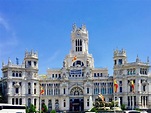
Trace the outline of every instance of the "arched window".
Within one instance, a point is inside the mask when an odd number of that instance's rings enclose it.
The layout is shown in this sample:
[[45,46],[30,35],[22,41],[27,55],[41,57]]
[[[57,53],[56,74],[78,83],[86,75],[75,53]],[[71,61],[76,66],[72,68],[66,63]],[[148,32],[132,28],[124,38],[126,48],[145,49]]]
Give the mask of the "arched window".
[[66,102],[64,98],[64,107],[66,107]]
[[14,106],[14,98],[12,98],[12,103]]
[[29,81],[28,86],[28,94],[31,94],[31,83]]
[[83,95],[83,93],[82,89],[78,87],[74,87],[71,91],[70,94],[73,95]]
[[37,100],[35,97],[34,102],[34,106],[36,106]]
[[52,110],[52,100],[48,100],[48,109],[51,110]]
[[22,104],[22,98],[20,98],[19,103],[21,106]]
[[30,107],[31,101],[30,97],[29,99],[28,97],[28,107]]
[[80,67],[84,66],[84,63],[82,61],[78,60],[74,62],[73,65],[74,66],[82,66]]

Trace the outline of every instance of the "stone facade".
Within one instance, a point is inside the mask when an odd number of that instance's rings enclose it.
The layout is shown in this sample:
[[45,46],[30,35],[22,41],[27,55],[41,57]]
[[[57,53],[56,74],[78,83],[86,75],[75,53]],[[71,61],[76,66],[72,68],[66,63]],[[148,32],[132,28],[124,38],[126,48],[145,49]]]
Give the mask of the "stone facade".
[[[65,58],[63,62],[62,68],[58,69],[48,69],[46,74],[38,76],[38,54],[32,51],[28,52],[26,51],[23,63],[21,65],[17,64],[13,64],[10,59],[9,59],[7,64],[2,63],[2,74],[3,72],[2,83],[3,88],[2,92],[7,96],[7,102],[11,104],[26,104],[27,106],[31,103],[35,105],[38,111],[40,107],[41,102],[46,104],[49,110],[54,109],[64,111],[80,111],[89,110],[92,106],[92,101],[95,101],[96,96],[100,93],[105,97],[105,101],[112,101],[116,99],[120,98],[120,103],[127,105],[125,106],[132,109],[137,108],[146,109],[151,108],[151,75],[149,75],[149,67],[150,69],[149,58],[146,63],[140,61],[138,57],[136,58],[136,62],[128,63],[126,59],[127,58],[125,50],[115,50],[113,55],[114,65],[114,71],[113,76],[109,76],[107,68],[95,68],[93,56],[88,52],[88,43],[89,41],[88,32],[85,25],[80,28],[73,24],[73,28],[71,32],[71,50],[69,54]],[[113,79],[116,79],[119,87],[117,93],[113,93]],[[133,80],[135,85],[135,90],[133,93],[130,85],[130,81]],[[42,86],[44,90],[44,94],[40,96],[40,86]]]

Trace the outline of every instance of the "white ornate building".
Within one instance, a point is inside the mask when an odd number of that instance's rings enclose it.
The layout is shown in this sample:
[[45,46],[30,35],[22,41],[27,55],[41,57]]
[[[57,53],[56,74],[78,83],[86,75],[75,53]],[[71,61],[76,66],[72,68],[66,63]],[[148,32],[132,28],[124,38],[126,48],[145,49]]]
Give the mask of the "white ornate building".
[[[116,98],[120,98],[120,103],[125,105],[129,108],[137,108],[146,109],[151,108],[151,75],[149,75],[149,67],[150,69],[149,60],[145,63],[140,61],[137,56],[136,62],[128,63],[126,59],[127,58],[125,50],[115,50],[113,58],[114,62],[114,71],[113,76],[109,76],[107,68],[95,68],[93,56],[89,53],[88,48],[89,37],[88,36],[88,32],[85,25],[78,29],[76,25],[73,25],[73,28],[71,32],[71,45],[72,47],[70,52],[64,59],[62,68],[58,69],[48,69],[45,75],[38,75],[38,54],[32,51],[28,52],[26,51],[23,63],[20,65],[16,64],[12,64],[11,60],[9,59],[7,64],[2,63],[2,71],[3,75],[2,79],[3,91],[2,91],[7,97],[7,102],[13,104],[26,104],[27,106],[31,103],[35,105],[38,111],[40,103],[45,103],[48,107],[49,110],[54,109],[58,110],[82,111],[90,109],[92,106],[92,101],[94,101],[97,95],[100,93],[105,96],[105,101],[112,101],[114,98],[114,94]],[[118,85],[119,83],[118,92],[115,94],[113,93],[113,78],[116,78]],[[135,88],[134,94],[129,84],[130,80],[134,80]],[[44,89],[45,91],[43,95],[40,95],[40,84]]]

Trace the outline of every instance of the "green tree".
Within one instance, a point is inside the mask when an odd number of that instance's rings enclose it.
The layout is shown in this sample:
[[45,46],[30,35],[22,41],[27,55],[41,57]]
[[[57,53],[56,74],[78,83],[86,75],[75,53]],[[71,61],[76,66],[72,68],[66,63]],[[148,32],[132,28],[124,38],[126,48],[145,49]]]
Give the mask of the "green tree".
[[57,111],[53,110],[49,113],[57,113],[55,112]]
[[36,112],[36,107],[32,104],[31,104],[29,109],[29,113],[31,113],[34,112],[32,113]]
[[26,105],[26,113],[29,113],[29,109]]
[[48,112],[48,108],[47,107],[44,102],[43,104],[42,102],[42,113]]

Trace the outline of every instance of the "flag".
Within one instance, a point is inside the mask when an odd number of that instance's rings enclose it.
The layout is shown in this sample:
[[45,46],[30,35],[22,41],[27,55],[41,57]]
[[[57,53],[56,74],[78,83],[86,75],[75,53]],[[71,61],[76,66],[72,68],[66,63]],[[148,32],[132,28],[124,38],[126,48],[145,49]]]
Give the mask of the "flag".
[[132,79],[130,83],[131,83],[132,92],[134,93],[134,86],[135,86],[133,81]]
[[101,94],[99,94],[99,96],[102,100],[104,103],[104,96]]
[[75,55],[72,59],[72,62],[78,59],[77,58]]
[[44,94],[44,90],[42,86],[40,86],[40,94],[43,95]]
[[117,93],[118,85],[116,79],[114,79],[114,92]]

